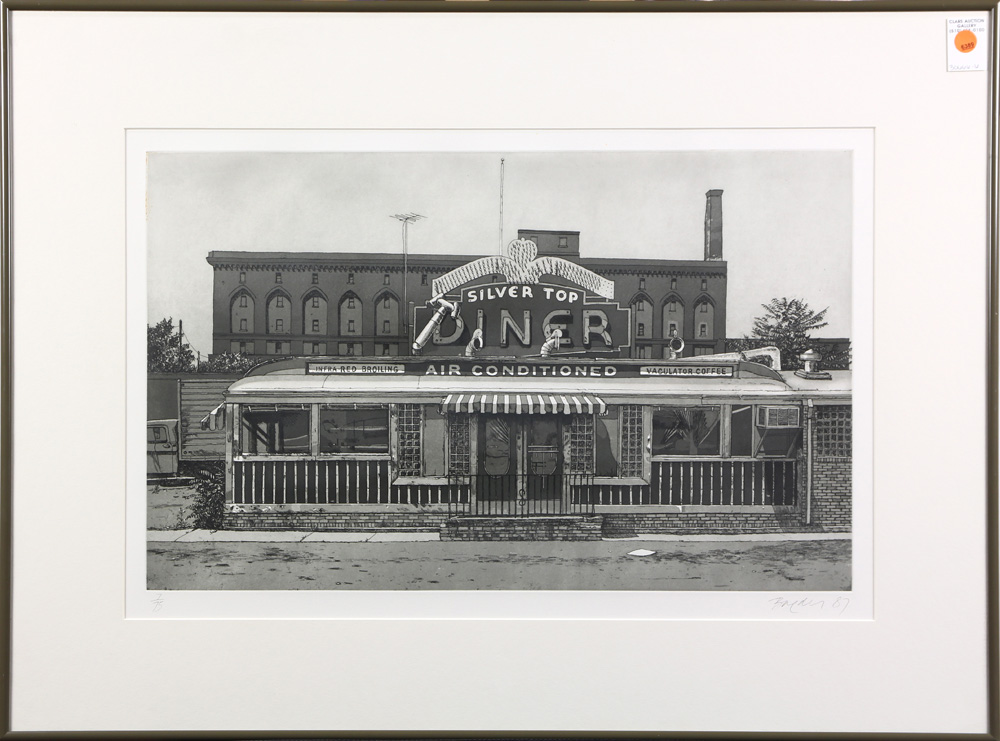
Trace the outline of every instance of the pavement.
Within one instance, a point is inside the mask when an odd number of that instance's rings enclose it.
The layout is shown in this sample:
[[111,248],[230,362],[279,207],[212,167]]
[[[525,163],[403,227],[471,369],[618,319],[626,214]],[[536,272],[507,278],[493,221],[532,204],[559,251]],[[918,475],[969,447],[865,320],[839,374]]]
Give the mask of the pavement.
[[[203,529],[174,529],[170,530],[147,530],[147,542],[271,542],[275,543],[324,542],[342,543],[379,542],[426,542],[441,541],[437,532],[381,532],[279,531],[207,530]],[[834,540],[851,540],[851,533],[761,533],[755,534],[644,534],[622,538],[602,538],[606,541],[679,542],[778,542]]]

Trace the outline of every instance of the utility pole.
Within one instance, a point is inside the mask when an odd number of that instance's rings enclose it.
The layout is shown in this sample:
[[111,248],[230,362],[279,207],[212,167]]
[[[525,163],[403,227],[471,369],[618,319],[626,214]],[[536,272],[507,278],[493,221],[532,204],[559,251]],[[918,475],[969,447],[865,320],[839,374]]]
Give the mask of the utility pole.
[[408,266],[408,228],[409,224],[427,217],[411,212],[391,215],[390,217],[402,222],[402,240],[403,246],[404,268],[402,295],[402,303],[404,318],[403,327],[407,332],[408,337],[409,318],[407,315],[408,311],[407,294]]

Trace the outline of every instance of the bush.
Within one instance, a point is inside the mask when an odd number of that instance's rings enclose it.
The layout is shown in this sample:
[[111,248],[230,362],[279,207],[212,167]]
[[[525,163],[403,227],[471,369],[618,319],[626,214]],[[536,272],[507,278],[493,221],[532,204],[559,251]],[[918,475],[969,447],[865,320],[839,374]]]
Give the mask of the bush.
[[195,528],[216,530],[222,527],[225,508],[224,462],[202,464],[194,471],[196,495],[190,509],[192,524]]

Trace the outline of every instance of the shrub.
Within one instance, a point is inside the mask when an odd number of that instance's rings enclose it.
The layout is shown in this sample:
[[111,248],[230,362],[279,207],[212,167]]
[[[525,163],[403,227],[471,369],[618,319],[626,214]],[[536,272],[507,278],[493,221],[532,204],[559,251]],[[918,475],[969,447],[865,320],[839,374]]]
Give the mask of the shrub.
[[222,528],[225,503],[224,463],[219,462],[201,464],[194,472],[196,495],[190,509],[192,524],[195,528],[216,530]]

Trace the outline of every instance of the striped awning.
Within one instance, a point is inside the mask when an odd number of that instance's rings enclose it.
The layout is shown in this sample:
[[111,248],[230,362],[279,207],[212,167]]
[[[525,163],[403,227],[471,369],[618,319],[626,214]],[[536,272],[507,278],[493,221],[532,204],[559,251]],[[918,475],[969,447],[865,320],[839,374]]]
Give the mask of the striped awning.
[[200,421],[202,430],[221,430],[225,428],[226,417],[225,416],[225,403],[221,403],[204,417]]
[[446,413],[451,412],[505,414],[603,414],[606,410],[606,403],[599,396],[583,394],[570,395],[534,394],[451,394],[442,400],[442,411]]

